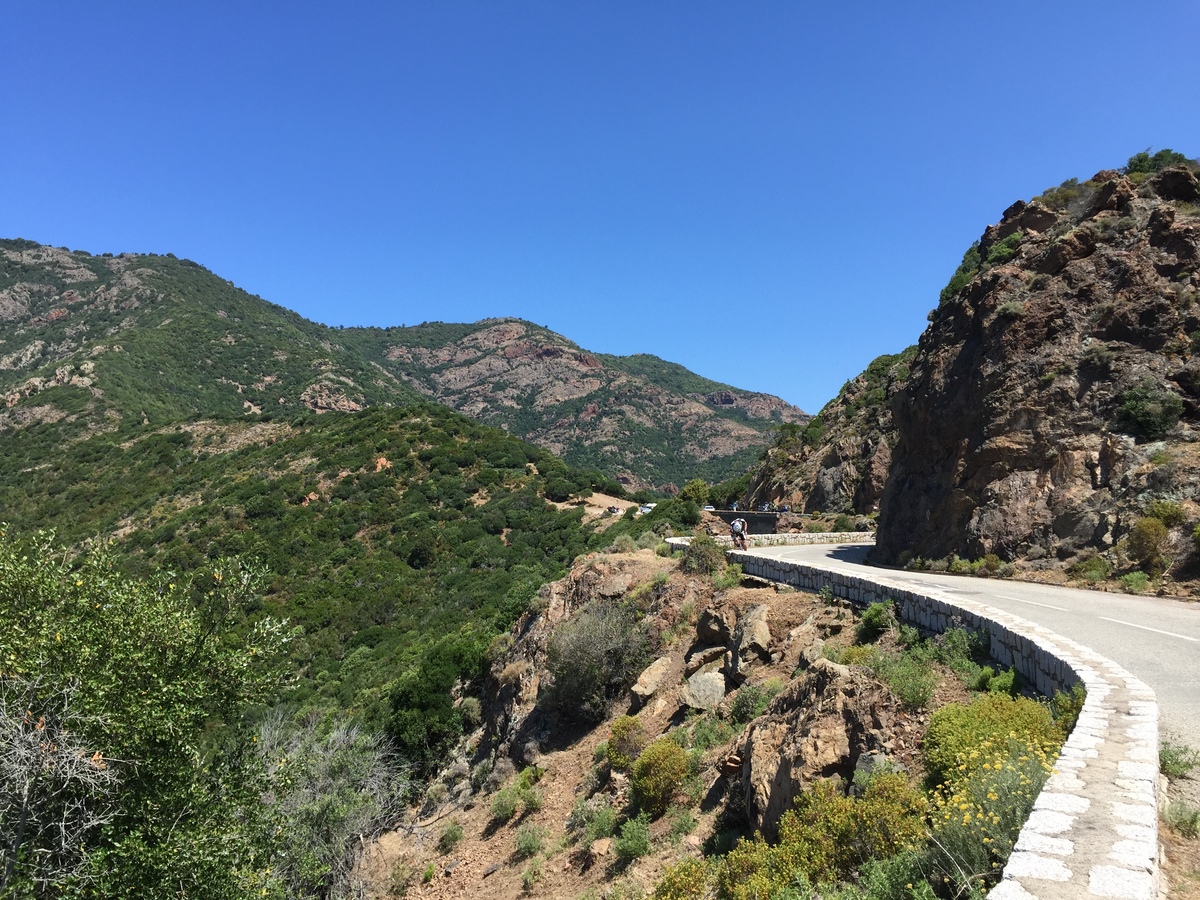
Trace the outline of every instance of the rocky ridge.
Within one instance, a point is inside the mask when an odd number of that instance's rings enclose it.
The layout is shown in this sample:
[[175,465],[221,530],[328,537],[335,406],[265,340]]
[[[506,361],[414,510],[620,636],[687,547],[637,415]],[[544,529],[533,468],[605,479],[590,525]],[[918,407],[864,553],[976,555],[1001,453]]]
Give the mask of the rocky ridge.
[[[1107,553],[1117,565],[1138,561],[1123,555],[1123,540],[1155,499],[1179,505],[1183,525],[1195,519],[1200,456],[1195,428],[1200,418],[1200,307],[1197,302],[1200,255],[1200,183],[1191,167],[1179,166],[1143,178],[1104,171],[1082,185],[1069,184],[1030,203],[1016,202],[981,237],[970,278],[935,310],[912,363],[912,374],[892,402],[897,438],[881,508],[878,549],[881,560],[897,560],[901,555],[978,557],[991,552],[1004,559],[1065,561],[1082,554]],[[1184,533],[1178,526],[1170,538],[1183,551]]]

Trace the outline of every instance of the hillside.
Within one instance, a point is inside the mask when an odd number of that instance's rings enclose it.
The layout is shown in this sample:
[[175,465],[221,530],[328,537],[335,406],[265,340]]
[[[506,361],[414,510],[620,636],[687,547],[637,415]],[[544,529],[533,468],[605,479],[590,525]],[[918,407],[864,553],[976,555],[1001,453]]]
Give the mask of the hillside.
[[308,412],[351,411],[431,399],[555,452],[573,464],[601,468],[633,487],[665,486],[699,476],[714,481],[740,474],[769,442],[772,430],[783,422],[805,422],[806,415],[775,397],[745,392],[701,378],[676,365],[651,357],[600,357],[547,330],[519,320],[490,320],[472,325],[427,324],[409,328],[330,329],[245,292],[190,261],[152,255],[94,256],[19,240],[0,241],[0,391],[5,401],[0,430],[50,424],[64,441],[138,420],[154,427],[197,415],[274,420]]
[[754,474],[746,499],[751,507],[770,502],[812,512],[871,514],[877,510],[890,467],[895,431],[890,402],[909,375],[909,366],[916,351],[915,345],[899,354],[882,356],[872,361],[864,372],[847,382],[838,393],[804,428],[785,426]]

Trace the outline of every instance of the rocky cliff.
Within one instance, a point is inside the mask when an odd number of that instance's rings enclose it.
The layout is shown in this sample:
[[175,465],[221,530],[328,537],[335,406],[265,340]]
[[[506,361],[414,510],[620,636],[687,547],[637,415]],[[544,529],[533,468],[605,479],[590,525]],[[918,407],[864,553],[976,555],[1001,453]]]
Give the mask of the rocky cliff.
[[[1102,171],[1085,183],[1068,182],[1029,203],[1015,202],[966,255],[920,340],[907,382],[892,401],[896,440],[881,506],[878,549],[881,560],[996,554],[1003,559],[1058,560],[1103,553],[1114,565],[1187,564],[1200,469],[1196,427],[1200,417],[1200,305],[1200,187],[1193,164],[1158,171]],[[1137,522],[1153,514],[1169,521],[1151,553],[1125,540]]]

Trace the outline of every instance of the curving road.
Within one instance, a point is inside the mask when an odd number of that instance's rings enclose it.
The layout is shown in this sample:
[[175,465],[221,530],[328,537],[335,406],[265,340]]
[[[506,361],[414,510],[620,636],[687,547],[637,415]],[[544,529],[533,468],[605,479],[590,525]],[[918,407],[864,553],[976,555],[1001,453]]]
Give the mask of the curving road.
[[1200,604],[1162,598],[1127,595],[1029,583],[870,567],[864,561],[871,544],[830,545],[826,544],[753,548],[751,554],[802,562],[864,577],[877,577],[906,585],[935,588],[951,597],[960,597],[995,607],[1043,626],[1080,643],[1112,659],[1149,685],[1158,695],[1162,736],[1200,749]]

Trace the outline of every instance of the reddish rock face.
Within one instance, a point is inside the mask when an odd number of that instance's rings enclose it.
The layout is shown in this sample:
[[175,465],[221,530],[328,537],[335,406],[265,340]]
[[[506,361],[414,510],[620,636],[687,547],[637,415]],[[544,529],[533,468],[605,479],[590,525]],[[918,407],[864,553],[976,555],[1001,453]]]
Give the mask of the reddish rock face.
[[[1200,459],[1192,443],[1200,413],[1200,364],[1192,358],[1200,338],[1200,211],[1188,197],[1200,198],[1195,176],[1186,169],[1171,169],[1138,183],[1110,171],[1055,214],[1053,225],[1034,205],[1016,204],[981,238],[982,267],[966,286],[934,311],[905,384],[891,403],[896,429],[889,476],[882,498],[877,551],[885,562],[906,552],[935,559],[953,553],[974,559],[991,552],[1008,559],[1068,558],[1079,551],[1108,550],[1125,535],[1152,498],[1168,499],[1190,508],[1196,501]],[[1017,233],[1020,241],[1008,255],[1002,242]]]

